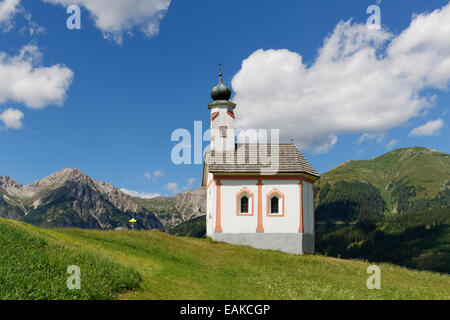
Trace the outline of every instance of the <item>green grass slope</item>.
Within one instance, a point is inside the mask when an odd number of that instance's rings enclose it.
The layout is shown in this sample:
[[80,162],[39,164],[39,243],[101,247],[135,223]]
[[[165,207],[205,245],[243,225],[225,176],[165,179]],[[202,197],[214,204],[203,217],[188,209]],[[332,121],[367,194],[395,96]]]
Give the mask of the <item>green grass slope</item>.
[[[65,242],[61,242],[36,228],[17,221],[0,219],[0,300],[11,299],[15,300],[24,299],[110,299],[127,290],[136,288],[141,280],[140,274],[132,268],[126,267],[93,252],[89,252],[79,247],[71,245]],[[67,272],[67,268],[72,265],[80,267],[82,275],[82,290],[67,290],[67,281],[70,276]]]
[[[82,298],[90,299],[114,297],[120,299],[450,299],[450,276],[423,271],[413,271],[388,264],[381,264],[381,290],[368,290],[366,286],[368,262],[344,260],[316,255],[306,255],[300,256],[221,243],[215,243],[208,239],[199,239],[176,237],[157,231],[101,231],[70,229],[41,229],[10,220],[0,220],[1,231],[0,268],[2,277],[6,277],[6,281],[1,281],[0,298],[42,299],[65,298],[69,299]],[[69,292],[65,287],[67,265],[78,264],[82,271],[82,289],[78,292]],[[140,276],[140,286],[135,287]]]
[[340,182],[358,182],[367,183],[377,188],[385,202],[384,212],[393,212],[406,211],[410,209],[423,209],[433,207],[442,207],[449,203],[450,177],[450,155],[426,148],[415,147],[399,149],[369,160],[349,161],[344,163],[322,175],[320,180],[315,185],[318,204],[326,198],[323,194],[321,199],[320,192],[325,189],[326,184],[334,185]]

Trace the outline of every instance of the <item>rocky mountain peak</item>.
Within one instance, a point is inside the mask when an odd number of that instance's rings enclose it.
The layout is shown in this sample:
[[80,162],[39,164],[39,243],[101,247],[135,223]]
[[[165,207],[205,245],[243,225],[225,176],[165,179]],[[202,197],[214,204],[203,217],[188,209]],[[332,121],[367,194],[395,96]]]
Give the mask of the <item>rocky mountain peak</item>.
[[0,176],[0,187],[9,188],[15,188],[19,189],[23,187],[24,186],[13,179],[7,176]]
[[106,182],[97,181],[91,178],[78,169],[66,168],[28,185],[23,185],[8,177],[0,177],[0,189],[6,191],[0,204],[0,216],[12,218],[47,227],[75,227],[104,229],[129,228],[129,218],[136,218],[140,228],[149,228],[168,229],[184,221],[206,214],[206,191],[204,187],[176,195],[172,197],[162,197],[151,199],[134,198],[124,193],[114,186]]
[[51,187],[57,187],[66,183],[67,182],[75,182],[79,183],[84,182],[90,182],[93,180],[79,169],[65,168],[44,178],[38,180],[31,185],[32,187],[40,190],[44,188]]
[[16,219],[46,227],[73,227],[103,229],[129,228],[129,218],[136,218],[138,222],[138,228],[150,229],[155,228],[160,229],[164,227],[156,216],[143,208],[129,197],[107,182],[98,182],[88,176],[78,169],[66,168],[39,180],[29,185],[22,185],[8,177],[0,177],[0,188],[6,192],[0,202],[0,217],[6,217]]

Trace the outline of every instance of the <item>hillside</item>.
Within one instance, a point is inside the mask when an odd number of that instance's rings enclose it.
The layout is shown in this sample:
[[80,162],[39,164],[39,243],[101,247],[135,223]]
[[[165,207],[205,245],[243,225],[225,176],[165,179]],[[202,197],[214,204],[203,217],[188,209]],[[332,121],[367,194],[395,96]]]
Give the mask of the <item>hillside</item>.
[[399,149],[369,160],[349,161],[342,164],[321,176],[321,178],[315,185],[317,209],[317,220],[343,220],[347,222],[357,220],[377,219],[386,214],[446,207],[450,206],[450,155],[430,149],[416,147]]
[[[125,291],[137,288],[142,279],[139,273],[133,269],[116,263],[109,259],[78,246],[75,246],[63,241],[58,241],[49,233],[45,233],[37,228],[16,221],[0,219],[0,272],[1,276],[0,289],[0,300],[35,299],[110,299]],[[83,290],[68,290],[66,284],[68,278],[67,269],[71,265],[77,265],[82,271]]]
[[174,227],[169,230],[170,234],[178,236],[185,236],[189,237],[202,238],[206,236],[206,216],[201,216],[181,223]]
[[450,155],[425,148],[402,148],[369,160],[349,161],[322,175],[321,179],[315,184],[317,229],[316,240],[316,250],[321,253],[337,257],[367,259],[371,261],[388,262],[408,267],[450,273]]
[[443,208],[414,212],[407,212],[403,214],[394,216],[387,216],[378,221],[365,221],[350,225],[319,224],[316,235],[316,249],[318,253],[336,257],[364,259],[379,262],[388,262],[414,269],[428,270],[450,274],[450,208]]
[[[41,229],[20,222],[0,219],[0,258],[0,269],[4,279],[0,285],[0,299],[38,299],[63,297],[67,299],[107,299],[113,296],[119,299],[450,299],[450,276],[420,271],[413,271],[386,264],[380,264],[382,277],[381,290],[368,290],[366,286],[368,262],[344,260],[315,255],[300,256],[214,242],[208,239],[179,238],[159,231],[106,231],[71,229]],[[66,269],[69,264],[79,265],[82,271],[82,290],[68,292],[63,288],[67,278]],[[16,250],[12,248],[11,243],[21,244]]]

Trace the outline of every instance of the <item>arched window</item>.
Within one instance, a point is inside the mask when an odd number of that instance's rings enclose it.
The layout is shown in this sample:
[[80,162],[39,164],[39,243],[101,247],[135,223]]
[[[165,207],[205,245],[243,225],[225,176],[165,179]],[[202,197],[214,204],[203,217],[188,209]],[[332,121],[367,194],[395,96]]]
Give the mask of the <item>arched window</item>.
[[245,195],[241,197],[241,213],[247,213],[248,215],[249,211],[249,197],[248,199],[247,195]]
[[278,214],[279,212],[279,199],[275,194],[271,199],[271,204],[270,213],[273,214]]
[[244,187],[237,193],[236,198],[236,215],[239,216],[252,216],[254,207],[253,194],[248,188]]
[[284,217],[285,198],[284,194],[279,191],[275,188],[267,195],[266,202],[267,200],[267,216],[272,217]]

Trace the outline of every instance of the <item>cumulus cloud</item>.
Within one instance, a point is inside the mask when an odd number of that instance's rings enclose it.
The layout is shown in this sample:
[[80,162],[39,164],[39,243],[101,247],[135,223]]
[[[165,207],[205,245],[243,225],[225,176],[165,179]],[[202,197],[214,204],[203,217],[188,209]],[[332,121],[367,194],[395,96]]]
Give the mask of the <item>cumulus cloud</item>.
[[450,28],[450,4],[429,14],[415,15],[409,27],[396,36],[384,29],[370,30],[364,25],[348,21],[339,23],[326,39],[313,64],[305,64],[301,54],[284,49],[278,50],[257,50],[242,62],[241,70],[232,78],[232,85],[235,92],[234,101],[239,105],[236,109],[237,126],[244,128],[279,128],[282,139],[294,137],[302,149],[312,149],[318,152],[326,152],[337,143],[339,134],[356,133],[379,134],[401,125],[432,107],[434,98],[424,95],[424,88],[447,89],[450,77],[450,38],[447,33]]
[[7,32],[13,29],[14,23],[14,18],[19,15],[23,17],[26,21],[26,25],[21,28],[20,31],[22,34],[27,33],[31,36],[44,32],[44,28],[36,23],[32,19],[32,15],[24,9],[21,5],[21,0],[4,0],[0,2],[0,31]]
[[83,7],[90,12],[95,21],[97,28],[101,30],[105,38],[113,40],[120,44],[123,40],[123,32],[129,32],[135,28],[140,29],[146,36],[151,37],[159,33],[159,28],[160,22],[165,15],[169,7],[171,0],[107,0],[42,0],[45,2],[62,5],[66,7],[75,4]]
[[444,123],[442,119],[438,119],[436,120],[431,120],[427,122],[427,123],[412,130],[409,134],[410,137],[427,136],[438,135],[441,128],[443,127]]
[[0,2],[0,27],[3,31],[7,31],[11,29],[12,25],[12,20],[17,14],[20,10],[20,0],[4,0]]
[[28,107],[34,109],[40,109],[50,105],[62,105],[68,89],[73,79],[73,72],[68,68],[59,64],[45,67],[40,64],[42,55],[37,46],[33,45],[27,45],[21,49],[18,55],[14,56],[9,56],[3,52],[0,52],[0,104],[10,101],[23,104]]
[[148,193],[136,191],[125,189],[127,188],[121,188],[120,190],[124,193],[134,197],[144,198],[145,199],[149,199],[160,196],[160,194],[156,193]]
[[7,128],[18,129],[19,129],[23,126],[22,121],[24,117],[24,114],[19,110],[10,108],[1,113],[0,115],[0,119],[3,123],[3,128],[9,129]]

